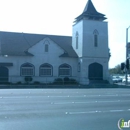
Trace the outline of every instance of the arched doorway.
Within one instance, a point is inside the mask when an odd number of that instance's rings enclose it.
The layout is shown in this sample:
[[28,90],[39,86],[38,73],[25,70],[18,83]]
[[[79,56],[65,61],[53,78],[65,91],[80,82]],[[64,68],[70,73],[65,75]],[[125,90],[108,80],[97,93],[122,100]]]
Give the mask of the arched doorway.
[[4,83],[8,82],[8,77],[9,75],[8,68],[3,66],[0,66],[0,83]]
[[90,63],[88,70],[88,74],[89,80],[103,80],[103,66],[101,64],[97,63],[92,63],[91,65]]

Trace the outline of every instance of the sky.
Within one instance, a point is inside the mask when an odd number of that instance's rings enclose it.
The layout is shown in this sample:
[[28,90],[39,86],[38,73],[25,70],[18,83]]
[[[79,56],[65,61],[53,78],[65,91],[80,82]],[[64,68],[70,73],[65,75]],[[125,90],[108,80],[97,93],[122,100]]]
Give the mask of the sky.
[[[22,32],[27,33],[47,34],[58,35],[72,36],[72,27],[74,19],[82,13],[86,4],[88,0],[0,0],[0,31]],[[130,25],[130,8],[129,10],[130,4],[130,0],[92,0],[93,3],[97,11],[106,15],[108,24],[109,44],[110,51],[111,53],[111,57],[109,63],[109,68],[113,68],[121,63],[125,61],[126,53],[126,30]],[[130,42],[130,27],[128,30],[128,42]]]

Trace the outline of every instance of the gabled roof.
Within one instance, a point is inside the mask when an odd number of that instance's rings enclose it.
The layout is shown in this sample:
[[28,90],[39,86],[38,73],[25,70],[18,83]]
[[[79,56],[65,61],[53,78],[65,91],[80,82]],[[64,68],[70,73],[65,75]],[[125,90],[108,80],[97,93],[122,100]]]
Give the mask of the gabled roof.
[[28,50],[30,47],[36,44],[40,41],[43,40],[43,39],[48,37],[49,38],[61,47],[68,55],[67,57],[77,57],[77,55],[73,48],[72,47],[72,37],[70,36],[65,36],[49,35],[38,34],[22,33],[10,32],[6,32],[0,31],[0,36],[1,50],[1,54],[3,55],[7,55],[24,56],[33,56],[33,54],[29,53]]
[[96,10],[91,0],[88,0],[88,1],[84,9],[83,13],[76,18],[75,22],[77,22],[84,18],[98,20],[102,21],[106,19],[104,14],[102,14],[96,11]]

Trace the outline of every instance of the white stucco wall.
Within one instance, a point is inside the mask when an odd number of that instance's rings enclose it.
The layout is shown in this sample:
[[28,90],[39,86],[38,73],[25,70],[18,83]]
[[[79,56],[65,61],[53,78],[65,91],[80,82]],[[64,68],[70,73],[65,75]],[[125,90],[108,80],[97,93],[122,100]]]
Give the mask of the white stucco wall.
[[81,84],[89,84],[89,74],[88,76],[89,72],[89,65],[93,63],[97,63],[101,65],[102,65],[103,69],[103,80],[108,80],[109,82],[109,77],[108,64],[108,60],[104,58],[105,59],[91,58],[79,58],[79,62],[81,63],[81,69],[79,73],[79,77]]
[[[16,82],[20,81],[24,82],[24,78],[20,74],[20,68],[22,64],[26,63],[30,63],[34,65],[35,67],[35,74],[33,78],[33,81],[47,82],[53,82],[55,78],[59,77],[58,73],[58,69],[60,65],[65,63],[70,65],[72,69],[72,76],[70,77],[77,79],[82,84],[87,84],[89,83],[88,74],[88,67],[91,63],[95,63],[96,62],[102,65],[103,67],[103,79],[106,80],[109,78],[108,69],[109,50],[108,49],[108,35],[107,22],[96,21],[90,20],[86,20],[84,19],[79,22],[73,26],[72,45],[74,49],[79,57],[79,58],[59,57],[60,55],[64,53],[64,51],[60,46],[50,39],[49,38],[45,38],[40,41],[33,46],[28,49],[28,53],[29,52],[35,56],[12,56],[8,55],[8,57],[0,56],[0,61],[3,62],[9,62],[13,63],[13,66],[8,67],[9,71],[9,81],[12,82]],[[53,68],[53,75],[50,77],[40,77],[39,74],[39,66],[45,63],[52,64]],[[98,45],[96,48],[94,45],[94,39],[93,32],[95,29],[99,32],[98,39]],[[76,32],[78,32],[78,49],[76,49]],[[45,52],[45,44],[48,44],[49,48],[49,52]],[[81,67],[80,72],[78,72],[78,62],[80,62]]]
[[[72,44],[74,49],[80,58],[81,57],[83,56],[88,57],[103,57],[108,58],[109,54],[108,43],[108,26],[107,22],[97,21],[91,20],[87,20],[85,19],[79,22],[74,25],[73,26],[73,31]],[[93,35],[94,30],[97,30],[99,34],[98,35],[98,47],[94,47],[94,33]],[[76,49],[76,32],[78,32],[79,36],[78,43],[78,49]]]
[[[85,20],[84,18],[83,23],[83,44],[84,42],[83,47],[83,56],[90,57],[103,57],[108,58],[109,51],[108,46],[108,27],[107,22],[98,21],[90,20]],[[97,30],[98,32],[98,45],[96,48],[94,45],[94,33],[93,35],[94,30]]]
[[[81,64],[81,70],[79,73],[80,80],[82,84],[87,84],[89,83],[88,74],[88,66],[91,64],[96,62],[97,63],[101,64],[103,67],[103,78],[104,80],[108,80],[109,79],[108,66],[109,53],[108,42],[108,26],[107,22],[97,21],[85,19],[82,20],[74,25],[73,28],[73,39],[72,44],[75,50],[79,57],[79,61]],[[97,30],[98,32],[98,45],[96,48],[94,45],[94,33],[93,35],[94,30]],[[76,48],[76,32],[78,32],[79,36],[79,45],[77,50]]]
[[[9,71],[9,76],[10,81],[15,82],[21,81],[24,82],[24,77],[20,76],[20,66],[25,63],[30,63],[34,65],[35,67],[35,74],[33,78],[33,81],[37,81],[46,82],[46,81],[50,82],[54,81],[55,78],[58,78],[58,69],[60,65],[65,63],[70,65],[72,69],[72,77],[75,78],[77,77],[77,65],[78,59],[76,58],[58,57],[65,52],[64,51],[64,50],[50,39],[48,38],[46,38],[44,39],[30,48],[29,49],[28,51],[35,56],[12,56],[8,55],[8,57],[2,56],[0,56],[0,61],[3,62],[9,62],[13,63],[13,66],[8,67]],[[53,67],[53,76],[49,77],[39,77],[39,69],[40,65],[45,64],[43,63],[47,63],[52,65]],[[47,39],[49,43],[49,51],[47,52],[44,51],[44,44]]]
[[[82,36],[83,32],[83,21],[81,21],[73,25],[73,29],[72,40],[72,45],[75,51],[79,57],[82,57],[83,53],[83,34]],[[76,49],[76,34],[78,31],[78,49]]]

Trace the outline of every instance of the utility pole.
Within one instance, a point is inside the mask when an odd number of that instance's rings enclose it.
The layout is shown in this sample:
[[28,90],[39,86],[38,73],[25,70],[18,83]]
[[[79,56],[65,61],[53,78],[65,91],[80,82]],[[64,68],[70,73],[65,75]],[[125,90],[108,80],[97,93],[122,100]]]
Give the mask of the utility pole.
[[[126,62],[128,58],[128,30],[130,27],[130,25],[127,29],[126,27]],[[126,86],[128,84],[128,80],[127,77],[128,73],[127,69],[125,70],[126,76],[125,74],[126,82]]]

